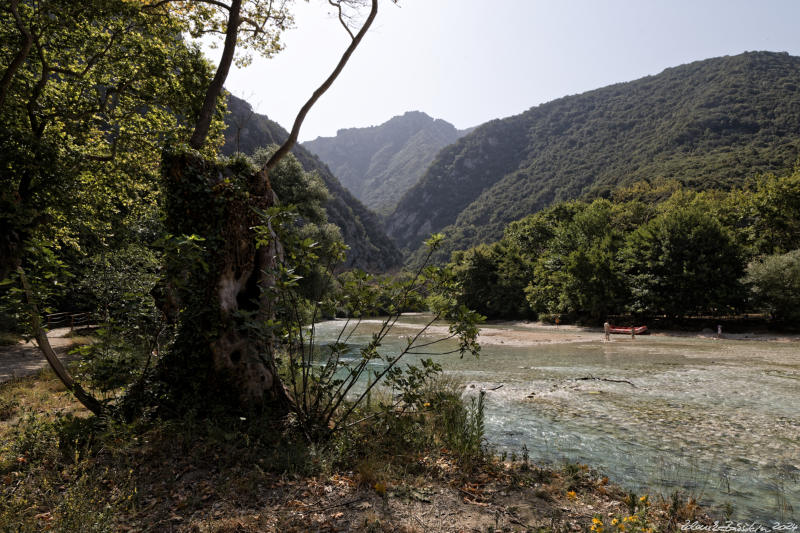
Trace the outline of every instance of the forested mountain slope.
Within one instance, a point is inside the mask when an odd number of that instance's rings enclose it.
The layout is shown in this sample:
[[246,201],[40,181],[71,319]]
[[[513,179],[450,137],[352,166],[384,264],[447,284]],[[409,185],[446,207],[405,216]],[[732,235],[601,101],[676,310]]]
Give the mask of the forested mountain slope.
[[378,126],[359,128],[340,129],[335,137],[321,137],[302,144],[305,148],[315,154],[329,166],[344,186],[369,207],[380,212],[391,211],[405,192],[418,181],[438,152],[444,147],[454,142],[465,133],[444,120],[432,118],[426,114],[418,111],[410,111],[401,116],[397,116]]
[[[344,267],[357,267],[370,271],[383,272],[399,265],[402,260],[399,251],[383,230],[377,216],[367,208],[345,189],[326,165],[302,146],[296,145],[292,151],[306,171],[316,171],[327,187],[331,197],[326,206],[329,222],[336,224],[341,230],[345,243],[350,247]],[[264,115],[255,113],[247,102],[231,95],[228,104],[228,113],[226,117],[225,143],[222,149],[223,154],[229,155],[237,151],[251,155],[258,148],[281,143],[288,137],[288,132]]]
[[448,249],[460,249],[501,238],[504,225],[555,202],[587,195],[603,195],[615,187],[657,177],[674,178],[696,189],[728,188],[757,173],[791,168],[800,154],[800,58],[783,53],[753,52],[705,60],[665,70],[661,74],[566,97],[530,109],[522,114],[484,124],[440,152],[420,182],[408,191],[386,223],[388,232],[400,246],[413,250],[432,232],[444,230],[448,237]]

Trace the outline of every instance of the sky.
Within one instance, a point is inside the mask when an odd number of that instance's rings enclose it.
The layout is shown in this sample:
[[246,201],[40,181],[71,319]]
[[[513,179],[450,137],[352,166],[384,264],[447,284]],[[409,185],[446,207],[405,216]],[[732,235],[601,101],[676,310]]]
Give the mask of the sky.
[[[307,116],[300,134],[300,141],[335,135],[338,129],[375,125],[414,109],[464,128],[518,113],[556,98],[658,73],[667,68],[698,60],[756,50],[783,51],[800,57],[800,0],[399,0],[398,4],[381,0],[377,19],[339,78]],[[349,41],[326,0],[298,0],[293,8],[297,26],[283,34],[284,50],[270,60],[259,58],[243,69],[232,68],[225,86],[230,92],[250,102],[256,110],[290,129],[297,111],[332,70]],[[207,50],[211,59],[218,52]]]

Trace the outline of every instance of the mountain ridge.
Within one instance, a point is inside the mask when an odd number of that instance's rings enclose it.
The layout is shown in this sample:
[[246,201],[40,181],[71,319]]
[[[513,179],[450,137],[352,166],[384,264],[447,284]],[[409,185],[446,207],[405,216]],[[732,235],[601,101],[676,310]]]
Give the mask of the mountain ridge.
[[458,139],[467,130],[458,130],[451,124],[441,119],[435,119],[420,111],[409,111],[402,115],[396,116],[379,125],[360,128],[341,128],[334,137],[321,137],[302,143],[304,147],[315,154],[328,165],[344,186],[368,207],[385,213],[391,210],[405,191],[418,180],[440,149]]
[[431,232],[445,231],[450,239],[448,250],[461,249],[500,238],[504,226],[554,202],[585,196],[605,196],[617,186],[655,177],[674,177],[695,188],[730,188],[751,174],[789,169],[800,154],[800,58],[783,53],[752,52],[708,59],[666,69],[658,74],[556,99],[513,116],[487,122],[445,148],[436,157],[422,178],[407,191],[387,220],[386,230],[399,246],[413,251]]

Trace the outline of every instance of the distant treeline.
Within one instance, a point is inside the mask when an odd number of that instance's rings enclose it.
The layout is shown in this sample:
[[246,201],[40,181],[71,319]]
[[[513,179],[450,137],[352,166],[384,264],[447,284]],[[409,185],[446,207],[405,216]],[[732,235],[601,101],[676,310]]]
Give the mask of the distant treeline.
[[766,175],[750,180],[741,190],[696,192],[685,188],[676,180],[643,181],[615,192],[610,199],[562,202],[506,226],[502,240],[454,253],[450,264],[460,281],[460,302],[491,318],[560,318],[595,324],[615,315],[679,317],[754,312],[766,313],[775,322],[787,324],[800,319],[800,169],[787,176]]

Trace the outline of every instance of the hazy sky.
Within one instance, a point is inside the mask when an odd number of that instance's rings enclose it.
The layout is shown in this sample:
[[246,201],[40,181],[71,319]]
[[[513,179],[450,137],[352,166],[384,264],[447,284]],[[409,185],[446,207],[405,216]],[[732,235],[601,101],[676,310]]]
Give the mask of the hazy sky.
[[[419,110],[463,128],[517,113],[559,97],[659,73],[665,68],[703,59],[755,50],[785,51],[800,56],[800,0],[433,0],[400,0],[398,5],[382,0],[377,20],[337,81],[310,112],[299,135],[301,140],[334,135],[339,128],[371,126],[410,110]],[[284,34],[285,50],[271,60],[258,59],[244,69],[231,71],[226,86],[234,94],[249,101],[258,110],[289,129],[299,108],[334,66],[349,41],[325,0],[311,0],[295,4],[296,28]]]

